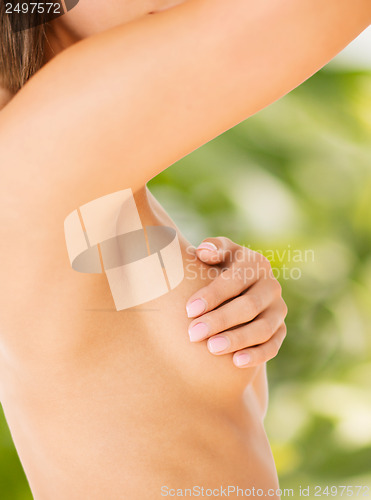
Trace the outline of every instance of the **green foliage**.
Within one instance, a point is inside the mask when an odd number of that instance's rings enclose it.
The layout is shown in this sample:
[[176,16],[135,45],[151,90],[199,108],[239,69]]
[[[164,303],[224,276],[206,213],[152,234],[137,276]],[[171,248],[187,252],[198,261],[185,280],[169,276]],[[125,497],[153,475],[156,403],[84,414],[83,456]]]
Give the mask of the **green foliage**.
[[[223,235],[266,254],[279,276],[289,309],[287,321],[288,335],[278,357],[269,363],[270,403],[266,424],[283,489],[301,486],[371,484],[371,396],[369,388],[371,377],[371,253],[371,86],[369,73],[337,73],[324,69],[287,96],[174,165],[150,183],[151,188],[188,238],[197,245],[204,237]],[[30,498],[22,470],[10,442],[5,420],[0,422],[0,470],[1,498],[15,500]]]

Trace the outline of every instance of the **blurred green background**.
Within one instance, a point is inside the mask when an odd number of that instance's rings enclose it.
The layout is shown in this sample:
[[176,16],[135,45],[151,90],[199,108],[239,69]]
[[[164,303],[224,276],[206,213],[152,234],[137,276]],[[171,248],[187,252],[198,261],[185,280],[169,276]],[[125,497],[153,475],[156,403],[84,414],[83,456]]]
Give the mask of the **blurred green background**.
[[[150,183],[151,188],[190,240],[197,245],[204,237],[222,235],[267,254],[278,273],[289,310],[287,320],[288,334],[278,357],[269,363],[270,403],[266,424],[280,479],[281,488],[294,488],[295,498],[299,498],[299,486],[312,488],[308,498],[315,498],[314,486],[368,485],[371,497],[371,141],[371,71],[329,65],[287,96],[176,164]],[[0,420],[0,500],[30,500],[31,496],[2,414]],[[341,498],[340,490],[329,490],[329,496]]]

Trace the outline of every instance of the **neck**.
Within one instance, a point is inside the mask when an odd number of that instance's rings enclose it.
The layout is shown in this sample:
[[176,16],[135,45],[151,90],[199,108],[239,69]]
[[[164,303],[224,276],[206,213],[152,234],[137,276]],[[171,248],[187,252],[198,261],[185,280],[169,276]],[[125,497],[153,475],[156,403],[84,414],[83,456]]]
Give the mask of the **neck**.
[[0,110],[5,107],[12,98],[13,96],[8,90],[0,86]]
[[73,31],[68,29],[63,22],[59,19],[46,26],[46,37],[45,50],[44,63],[46,63],[52,59],[61,52],[66,49],[80,40],[80,37]]

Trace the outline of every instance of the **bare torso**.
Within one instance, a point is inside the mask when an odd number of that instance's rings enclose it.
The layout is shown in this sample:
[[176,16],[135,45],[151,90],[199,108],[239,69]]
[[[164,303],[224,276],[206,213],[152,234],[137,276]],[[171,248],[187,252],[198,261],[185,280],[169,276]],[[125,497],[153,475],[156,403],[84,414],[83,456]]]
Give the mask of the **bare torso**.
[[[2,186],[0,195],[2,216],[1,253],[4,265],[1,291],[0,388],[1,401],[19,454],[36,500],[79,500],[88,496],[92,499],[161,499],[161,487],[188,488],[198,485],[207,488],[234,485],[244,488],[278,488],[274,464],[263,426],[267,398],[265,366],[241,370],[232,365],[231,355],[214,357],[207,349],[206,342],[190,344],[187,331],[189,321],[185,312],[185,304],[190,295],[204,285],[207,266],[199,261],[190,274],[187,264],[187,241],[181,237],[186,276],[181,285],[166,295],[137,307],[116,312],[105,275],[76,274],[69,266],[62,227],[55,227],[54,233],[43,231],[43,214],[32,230],[21,234],[23,225],[28,223],[27,207],[20,199],[12,198]],[[144,225],[173,224],[159,205],[142,190],[135,198]]]

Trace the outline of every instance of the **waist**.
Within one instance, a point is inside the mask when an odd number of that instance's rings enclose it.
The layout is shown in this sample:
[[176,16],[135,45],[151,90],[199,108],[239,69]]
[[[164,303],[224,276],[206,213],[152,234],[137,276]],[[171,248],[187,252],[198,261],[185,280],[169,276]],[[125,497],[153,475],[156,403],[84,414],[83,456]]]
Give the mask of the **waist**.
[[[81,500],[89,491],[89,498],[97,499],[108,498],[160,498],[160,488],[164,485],[177,488],[188,488],[195,484],[207,487],[216,487],[222,484],[237,484],[241,487],[276,487],[276,475],[273,460],[260,416],[255,394],[251,386],[246,391],[245,398],[224,409],[199,396],[173,372],[166,373],[161,367],[145,371],[132,371],[133,377],[127,377],[129,370],[121,369],[120,364],[113,363],[106,367],[102,364],[89,378],[84,371],[72,373],[68,385],[66,377],[60,378],[55,374],[40,387],[35,379],[13,391],[4,393],[3,405],[20,457],[33,491],[35,500],[52,498],[56,500],[68,498]],[[147,491],[148,484],[153,490]]]

